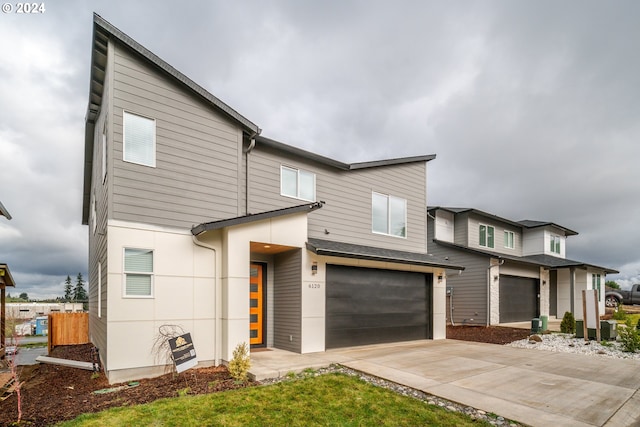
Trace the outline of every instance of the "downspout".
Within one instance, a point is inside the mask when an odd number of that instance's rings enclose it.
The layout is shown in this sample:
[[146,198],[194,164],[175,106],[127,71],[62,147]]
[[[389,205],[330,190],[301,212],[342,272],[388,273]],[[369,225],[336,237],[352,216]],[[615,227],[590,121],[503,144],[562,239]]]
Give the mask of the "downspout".
[[255,137],[261,132],[259,131],[253,133],[250,137],[250,143],[246,150],[244,150],[245,158],[245,210],[244,214],[247,215],[249,214],[249,155],[254,148],[256,144]]
[[570,270],[570,308],[571,312],[575,317],[575,306],[574,302],[575,294],[575,267],[571,267]]
[[505,261],[504,259],[501,259],[497,265],[491,265],[491,260],[489,266],[487,269],[488,278],[487,295],[487,307],[486,326],[490,326],[491,312],[491,269],[496,266],[499,267],[503,265]]
[[192,235],[193,241],[195,245],[213,251],[214,259],[214,271],[215,303],[215,311],[214,315],[215,323],[215,340],[214,359],[214,363],[216,366],[220,365],[221,361],[222,331],[221,319],[222,305],[222,298],[221,285],[219,282],[219,273],[218,275],[219,267],[217,261],[218,260],[217,253],[217,249],[213,246],[200,241],[195,235]]

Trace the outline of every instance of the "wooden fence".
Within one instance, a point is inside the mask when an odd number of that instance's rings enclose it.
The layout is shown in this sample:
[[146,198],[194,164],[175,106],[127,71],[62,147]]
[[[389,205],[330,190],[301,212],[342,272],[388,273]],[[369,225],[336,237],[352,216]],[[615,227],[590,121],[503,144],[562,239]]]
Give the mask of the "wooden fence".
[[62,345],[67,345],[84,344],[89,343],[89,320],[88,313],[53,313],[48,315],[48,347],[49,353],[55,346]]

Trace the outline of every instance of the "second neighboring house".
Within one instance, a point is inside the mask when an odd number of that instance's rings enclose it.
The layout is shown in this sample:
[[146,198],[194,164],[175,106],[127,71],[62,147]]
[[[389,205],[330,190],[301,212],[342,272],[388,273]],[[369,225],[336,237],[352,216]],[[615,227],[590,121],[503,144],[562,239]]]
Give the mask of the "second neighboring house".
[[448,291],[447,317],[453,324],[471,324],[494,325],[502,323],[525,321],[544,315],[554,318],[562,318],[565,312],[572,312],[577,319],[582,319],[582,290],[597,289],[600,312],[604,313],[604,287],[606,274],[619,273],[615,270],[565,258],[567,238],[579,233],[555,223],[536,221],[514,221],[472,208],[430,207],[428,225],[430,252],[441,257],[445,257],[452,263],[465,265],[465,270],[462,274],[449,276],[447,281]]
[[165,373],[165,359],[154,353],[154,343],[163,325],[178,326],[191,335],[200,364],[228,363],[237,344],[249,342],[252,348],[273,347],[299,353],[319,352],[330,348],[404,340],[445,338],[446,271],[463,268],[427,253],[426,172],[433,155],[350,164],[331,159],[260,136],[257,126],[96,14],[93,26],[90,98],[86,119],[83,222],[89,226],[89,303],[91,340],[99,349],[105,371],[111,383]]

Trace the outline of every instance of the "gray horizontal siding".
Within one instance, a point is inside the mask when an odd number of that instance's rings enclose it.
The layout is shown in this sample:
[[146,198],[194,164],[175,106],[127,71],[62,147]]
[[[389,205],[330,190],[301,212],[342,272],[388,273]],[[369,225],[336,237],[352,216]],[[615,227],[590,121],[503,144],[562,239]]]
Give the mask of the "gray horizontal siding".
[[[471,247],[485,250],[488,249],[494,252],[504,254],[516,256],[522,256],[522,232],[518,228],[507,226],[500,222],[491,220],[477,215],[469,215],[468,220],[469,234],[468,232],[469,242],[468,246]],[[479,246],[479,225],[482,224],[494,227],[494,248],[487,248]],[[510,231],[514,232],[514,249],[504,248],[504,231]]]
[[[450,272],[447,276],[446,285],[453,287],[453,320],[455,324],[476,324],[487,325],[487,269],[489,265],[489,257],[472,254],[445,247],[431,241],[429,245],[429,253],[441,258],[448,257],[451,263],[464,266],[465,270],[460,274]],[[450,317],[449,304],[447,306],[447,318]],[[451,299],[447,298],[447,304]]]
[[[316,174],[316,200],[327,202],[323,208],[309,215],[309,236],[337,241],[395,249],[424,252],[426,247],[426,163],[423,162],[349,171],[340,170],[326,166],[314,164],[302,158],[293,158],[258,146],[250,155],[250,174],[249,178],[250,194],[249,212],[254,213],[300,204],[304,201],[280,195],[280,171],[281,165],[307,170]],[[372,233],[371,202],[372,192],[377,192],[407,199],[407,238],[400,238]]]
[[[139,60],[125,49],[117,47],[114,58],[113,123],[113,195],[111,216],[115,219],[184,228],[203,222],[238,216],[239,195],[238,181],[242,134],[240,127],[166,77]],[[123,162],[123,136],[122,132],[123,110],[156,119],[156,168]]]
[[301,281],[301,250],[295,250],[275,256],[274,269],[274,281],[273,285],[274,295],[273,307],[274,311],[274,347],[281,349],[301,353],[301,300],[302,296]]

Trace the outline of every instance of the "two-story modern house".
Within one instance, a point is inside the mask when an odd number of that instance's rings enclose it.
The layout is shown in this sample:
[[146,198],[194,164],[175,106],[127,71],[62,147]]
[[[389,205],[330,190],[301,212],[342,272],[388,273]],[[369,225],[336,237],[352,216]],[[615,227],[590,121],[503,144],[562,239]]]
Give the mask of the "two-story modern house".
[[449,321],[455,324],[470,324],[493,325],[510,322],[527,321],[542,315],[561,318],[567,311],[572,312],[577,319],[582,319],[582,290],[597,289],[600,303],[600,312],[604,314],[604,286],[606,273],[618,273],[612,269],[572,260],[566,258],[566,239],[578,233],[563,226],[551,222],[529,221],[513,221],[473,208],[429,207],[428,212],[429,251],[437,256],[444,257],[452,263],[465,265],[465,272],[459,275],[450,275],[447,281],[448,290],[447,315]]
[[163,374],[166,362],[153,354],[153,345],[162,325],[178,325],[192,336],[198,360],[202,365],[228,362],[236,345],[245,342],[254,347],[274,347],[299,353],[318,352],[330,348],[404,340],[445,338],[446,332],[445,304],[446,270],[462,270],[460,266],[427,254],[426,170],[433,155],[350,164],[311,153],[261,136],[259,127],[96,14],[94,14],[89,104],[86,117],[83,222],[89,226],[89,286],[90,336],[99,351],[110,382]]

